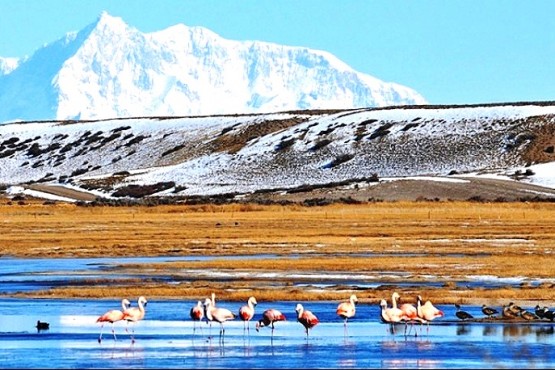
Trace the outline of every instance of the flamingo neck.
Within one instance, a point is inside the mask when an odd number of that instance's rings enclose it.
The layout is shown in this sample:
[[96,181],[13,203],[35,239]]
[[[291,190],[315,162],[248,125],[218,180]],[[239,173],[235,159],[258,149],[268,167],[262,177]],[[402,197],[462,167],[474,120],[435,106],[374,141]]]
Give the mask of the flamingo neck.
[[392,306],[395,310],[397,308],[397,304],[396,297],[397,299],[396,295],[392,295]]
[[212,303],[210,302],[209,301],[207,306],[206,304],[206,316],[209,321],[213,321],[213,317],[211,312],[212,308]]

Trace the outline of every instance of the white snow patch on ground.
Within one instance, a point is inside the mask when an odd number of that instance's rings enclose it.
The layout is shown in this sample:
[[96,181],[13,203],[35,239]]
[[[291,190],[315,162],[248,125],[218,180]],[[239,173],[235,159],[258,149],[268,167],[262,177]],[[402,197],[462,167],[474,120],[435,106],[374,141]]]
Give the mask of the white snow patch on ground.
[[59,201],[71,202],[75,202],[75,199],[59,196],[47,193],[24,188],[19,186],[12,186],[7,189],[6,193],[13,196],[16,195],[26,195],[37,198],[44,199]]

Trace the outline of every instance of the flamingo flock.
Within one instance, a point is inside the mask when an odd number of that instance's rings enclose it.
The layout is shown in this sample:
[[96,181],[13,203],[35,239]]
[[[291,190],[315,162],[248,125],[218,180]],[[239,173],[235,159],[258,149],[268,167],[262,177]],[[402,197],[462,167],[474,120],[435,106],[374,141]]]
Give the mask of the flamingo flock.
[[[255,297],[251,297],[235,312],[227,308],[216,305],[216,297],[213,292],[210,297],[198,301],[189,310],[189,316],[193,323],[193,334],[195,334],[198,324],[204,321],[211,325],[213,321],[220,325],[219,337],[222,343],[225,337],[225,322],[239,318],[243,323],[243,335],[250,336],[250,322],[254,320],[257,333],[264,327],[270,327],[272,341],[276,327],[276,323],[287,320],[285,314],[274,308],[269,308],[262,312],[260,318],[255,319],[255,309],[258,303]],[[393,330],[393,324],[400,323],[405,323],[405,335],[410,322],[411,326],[416,322],[422,324],[427,323],[429,332],[429,322],[443,316],[443,312],[439,310],[428,300],[422,305],[422,297],[417,295],[416,306],[407,302],[402,302],[399,294],[395,291],[391,297],[391,308],[383,298],[380,303],[381,308],[380,317],[382,322],[390,324]],[[96,322],[101,324],[98,342],[101,343],[104,325],[110,323],[113,338],[116,342],[115,322],[126,322],[125,330],[134,344],[135,340],[135,328],[138,323],[145,318],[147,301],[146,297],[142,296],[137,299],[137,307],[131,307],[131,302],[127,299],[121,299],[121,309],[114,309],[107,311],[97,318]],[[310,310],[299,303],[295,306],[296,321],[302,325],[307,341],[311,330],[320,323],[320,319]],[[358,300],[357,296],[353,294],[348,299],[339,303],[335,311],[336,315],[343,320],[344,331],[347,336],[347,322],[355,317]],[[131,333],[128,331],[131,324]]]
[[[422,298],[419,294],[416,298],[416,307],[409,303],[405,303],[398,307],[398,300],[400,297],[398,293],[394,292],[391,297],[392,307],[388,308],[386,299],[382,299],[380,303],[381,309],[381,320],[385,323],[389,323],[391,332],[394,332],[394,324],[399,323],[405,323],[405,335],[407,335],[407,326],[410,322],[411,326],[409,334],[413,327],[415,322],[419,322],[422,326],[425,322],[427,325],[427,331],[429,334],[429,322],[438,317],[444,317],[444,312],[436,308],[429,300],[422,304]],[[415,329],[415,337],[417,333]]]
[[[271,327],[271,337],[273,341],[276,322],[286,321],[285,314],[274,308],[266,309],[258,320],[255,320],[255,309],[258,303],[256,298],[252,296],[238,309],[237,314],[226,308],[216,305],[215,293],[211,293],[211,297],[200,300],[190,308],[189,313],[190,318],[193,322],[193,335],[197,329],[197,325],[203,321],[207,323],[217,322],[220,326],[219,338],[222,343],[225,337],[225,322],[239,318],[243,323],[243,335],[250,336],[250,322],[254,320],[257,333],[264,327]],[[415,305],[402,299],[398,292],[392,292],[390,308],[386,299],[380,299],[380,319],[382,323],[389,324],[390,331],[394,333],[395,324],[405,324],[405,335],[407,335],[407,328],[410,323],[409,335],[416,323],[420,323],[420,333],[424,324],[426,324],[426,333],[430,332],[430,322],[437,318],[444,317],[444,312],[433,305],[430,300],[423,301],[422,296],[417,295]],[[127,299],[121,300],[121,309],[113,309],[107,311],[96,319],[96,323],[100,323],[100,333],[97,342],[102,343],[103,328],[106,323],[110,323],[113,338],[116,342],[115,323],[120,322],[126,322],[125,330],[130,337],[132,343],[135,343],[135,326],[145,318],[147,301],[146,297],[142,296],[137,299],[137,307],[131,307],[131,302]],[[534,310],[528,311],[517,306],[512,302],[502,307],[501,311],[486,305],[482,305],[482,311],[489,321],[501,313],[500,318],[507,319],[518,317],[528,320],[545,320],[554,321],[554,312],[545,307],[536,306]],[[297,322],[303,326],[307,341],[310,331],[320,323],[320,319],[314,313],[298,303],[295,308]],[[336,315],[343,320],[345,336],[347,333],[348,320],[355,318],[358,297],[353,294],[345,301],[340,302],[335,311]],[[462,321],[473,320],[474,316],[462,310],[460,304],[455,304],[456,309],[455,316]],[[130,334],[128,325],[132,325]],[[415,336],[419,335],[415,328]]]

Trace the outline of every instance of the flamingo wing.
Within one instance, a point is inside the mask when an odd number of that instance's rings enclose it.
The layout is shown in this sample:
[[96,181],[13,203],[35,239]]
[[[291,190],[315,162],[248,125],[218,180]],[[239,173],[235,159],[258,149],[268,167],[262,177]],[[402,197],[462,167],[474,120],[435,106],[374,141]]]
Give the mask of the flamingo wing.
[[139,309],[135,307],[134,307],[127,309],[123,314],[123,315],[122,319],[130,321],[137,321],[141,320],[144,316],[144,312]]
[[236,318],[236,315],[234,314],[229,310],[224,308],[218,307],[213,307],[211,311],[212,316],[216,321],[221,322],[234,319]]
[[312,312],[308,311],[304,311],[303,314],[299,320],[306,327],[312,328],[313,327],[319,323],[318,319]]
[[412,304],[406,303],[404,304],[402,304],[400,308],[403,313],[406,317],[407,319],[411,320],[415,320],[418,316],[416,306],[415,308]]
[[338,305],[336,312],[337,314],[338,315],[345,318],[345,317],[349,318],[355,315],[355,307],[349,302],[343,302]]
[[123,315],[122,311],[118,310],[110,310],[98,318],[96,322],[112,322],[110,323],[116,322],[122,320],[124,315]]
[[243,321],[247,321],[251,320],[254,315],[253,309],[252,311],[249,306],[244,306],[240,308],[239,312],[239,316]]

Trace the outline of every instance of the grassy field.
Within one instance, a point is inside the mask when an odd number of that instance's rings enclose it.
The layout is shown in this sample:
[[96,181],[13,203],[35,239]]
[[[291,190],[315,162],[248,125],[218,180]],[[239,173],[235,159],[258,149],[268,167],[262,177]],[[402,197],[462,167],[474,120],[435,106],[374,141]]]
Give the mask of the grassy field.
[[[361,301],[372,301],[390,297],[393,290],[412,301],[417,294],[440,303],[466,303],[528,301],[551,305],[555,302],[555,269],[552,265],[555,242],[555,203],[413,202],[382,202],[352,205],[332,205],[320,207],[240,205],[157,206],[153,207],[82,207],[71,204],[44,205],[42,201],[28,202],[24,205],[0,203],[0,253],[4,256],[47,258],[119,256],[218,256],[213,260],[140,264],[122,264],[107,272],[103,278],[32,293],[39,297],[114,297],[143,295],[151,297],[200,299],[214,292],[223,300],[246,300],[251,294],[262,300],[340,300],[355,292]],[[541,284],[530,284],[524,280],[520,286],[501,286],[496,288],[468,287],[469,276],[483,275],[510,278],[547,279]],[[365,289],[345,282],[345,278],[375,283],[375,287]],[[337,282],[330,286],[320,287],[311,275],[320,275]],[[142,275],[117,282],[110,276],[115,273]],[[225,257],[236,255],[253,256],[236,260]],[[219,278],[216,272],[226,274],[226,278]],[[441,283],[432,288],[430,282]]]

